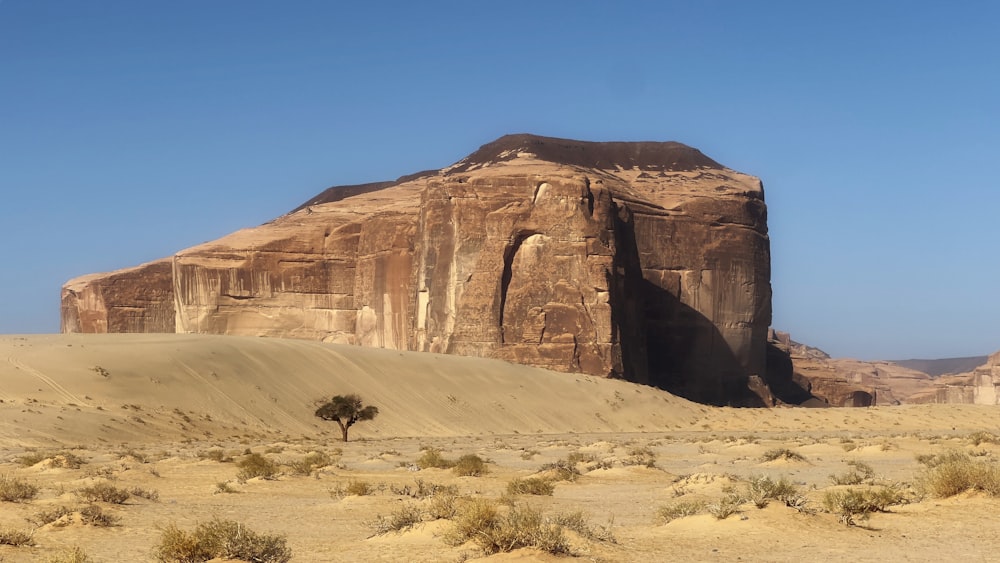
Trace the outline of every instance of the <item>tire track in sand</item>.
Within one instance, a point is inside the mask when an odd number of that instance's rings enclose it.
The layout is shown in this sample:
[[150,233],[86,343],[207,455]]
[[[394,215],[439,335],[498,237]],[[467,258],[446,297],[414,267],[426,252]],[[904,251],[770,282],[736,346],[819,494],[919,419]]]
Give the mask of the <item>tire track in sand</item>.
[[7,362],[17,369],[21,370],[46,384],[68,403],[72,403],[89,407],[90,405],[77,396],[70,392],[54,380],[40,371],[33,368],[22,362],[13,356],[7,356]]

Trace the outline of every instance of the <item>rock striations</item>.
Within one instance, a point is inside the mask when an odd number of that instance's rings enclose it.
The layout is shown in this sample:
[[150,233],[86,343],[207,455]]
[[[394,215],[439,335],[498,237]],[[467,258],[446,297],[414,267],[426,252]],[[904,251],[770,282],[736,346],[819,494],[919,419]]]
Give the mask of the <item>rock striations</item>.
[[716,404],[763,404],[770,397],[763,381],[771,311],[770,258],[763,190],[759,179],[725,168],[695,149],[673,142],[595,143],[513,134],[486,145],[452,166],[387,182],[330,189],[275,221],[176,253],[173,257],[113,273],[89,275],[69,281],[62,290],[63,332],[182,332],[302,338],[380,347],[496,358],[558,370],[621,378],[660,387],[694,400]]

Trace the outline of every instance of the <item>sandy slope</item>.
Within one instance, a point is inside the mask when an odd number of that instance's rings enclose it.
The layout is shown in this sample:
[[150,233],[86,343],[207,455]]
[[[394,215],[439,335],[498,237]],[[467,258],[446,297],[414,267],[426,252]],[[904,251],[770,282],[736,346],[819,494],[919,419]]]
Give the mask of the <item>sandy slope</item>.
[[[35,529],[35,547],[0,546],[0,561],[44,561],[60,549],[77,544],[96,561],[147,561],[164,525],[173,523],[188,529],[215,516],[240,520],[258,531],[284,534],[298,561],[455,561],[475,554],[472,545],[449,547],[438,537],[451,526],[447,521],[425,522],[404,533],[373,537],[367,521],[415,500],[393,492],[418,480],[458,486],[460,496],[500,497],[510,479],[535,474],[542,465],[577,453],[599,461],[574,482],[559,482],[554,496],[521,499],[551,514],[584,510],[596,526],[613,517],[614,544],[570,535],[575,554],[589,561],[734,560],[795,561],[820,557],[831,561],[940,560],[989,560],[1000,546],[1000,524],[994,516],[1000,501],[971,493],[948,499],[924,499],[872,517],[865,527],[844,527],[831,513],[804,514],[774,502],[763,510],[745,504],[739,514],[720,521],[704,513],[663,524],[655,517],[661,507],[688,500],[714,501],[755,473],[796,481],[814,508],[831,487],[830,475],[846,472],[848,460],[869,463],[884,482],[913,483],[923,469],[914,456],[958,450],[996,461],[1000,444],[970,442],[973,431],[1000,433],[1000,409],[968,405],[922,405],[865,409],[728,409],[699,406],[652,388],[483,360],[329,345],[313,342],[213,336],[155,335],[0,336],[0,473],[41,486],[40,496],[28,503],[0,503],[0,528],[29,528],[38,511],[82,504],[73,491],[99,481],[158,490],[160,502],[134,498],[124,505],[102,505],[122,520],[119,526],[103,529],[76,523]],[[333,393],[357,392],[382,411],[377,419],[352,428],[352,443],[339,443],[339,429],[312,416],[316,400]],[[444,469],[409,470],[426,446],[438,447],[447,458],[473,452],[491,461],[487,477],[459,477]],[[284,464],[277,480],[237,482],[235,463],[206,460],[208,449],[218,449],[238,461],[247,448]],[[77,469],[17,463],[28,452],[54,453],[68,448],[87,462]],[[288,464],[313,451],[326,451],[337,462],[308,476],[296,475]],[[358,479],[374,484],[375,495],[339,497],[330,493]],[[761,454],[772,448],[790,448],[804,456],[804,461],[761,461]],[[506,561],[547,561],[556,559],[530,549],[491,558]],[[651,452],[656,467],[628,464],[636,451]],[[221,481],[230,484],[234,494],[213,494]]]

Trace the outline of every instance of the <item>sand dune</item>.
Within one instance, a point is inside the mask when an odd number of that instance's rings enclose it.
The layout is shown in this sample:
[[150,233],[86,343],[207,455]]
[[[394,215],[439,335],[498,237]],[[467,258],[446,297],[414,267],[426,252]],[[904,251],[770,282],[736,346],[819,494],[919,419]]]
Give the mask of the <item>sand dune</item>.
[[[0,503],[0,530],[34,528],[33,546],[0,546],[0,560],[14,562],[43,561],[65,547],[80,546],[96,561],[149,561],[166,524],[188,529],[214,517],[235,518],[256,530],[285,535],[297,561],[453,561],[478,557],[474,545],[450,546],[441,539],[452,523],[427,519],[409,531],[373,536],[371,521],[408,503],[427,505],[400,492],[420,482],[454,486],[460,498],[500,498],[512,478],[539,475],[542,465],[578,456],[582,475],[575,481],[558,481],[554,495],[519,499],[550,514],[584,511],[595,526],[611,521],[616,543],[568,533],[574,554],[589,560],[797,561],[819,557],[834,561],[987,559],[1000,548],[1000,524],[993,516],[997,500],[977,492],[941,499],[920,496],[913,485],[925,469],[916,457],[957,451],[994,464],[1000,454],[1000,409],[973,405],[919,405],[863,409],[819,408],[735,409],[697,405],[652,388],[586,376],[551,372],[495,361],[285,340],[193,335],[34,335],[0,337],[0,474],[37,484],[41,492],[28,503]],[[856,461],[870,465],[874,474],[868,486],[899,485],[910,502],[852,528],[820,509],[825,493],[837,489],[830,476],[848,471]],[[756,474],[792,480],[815,512],[802,512],[775,502],[760,510],[745,502],[736,514],[720,521],[705,512],[663,523],[658,510],[682,502],[715,502]],[[78,488],[100,482],[159,491],[159,502],[135,498],[123,505],[100,504],[121,523],[102,529],[71,520],[37,526],[38,512],[62,506],[79,509]],[[313,417],[316,401],[337,393],[357,393],[382,411],[376,419],[353,427],[351,443],[342,444],[338,427]],[[472,452],[488,460],[489,475],[462,478],[445,469],[412,470],[427,446],[452,459]],[[281,464],[276,480],[238,480],[235,465],[250,450]],[[318,450],[336,462],[303,475],[295,472],[293,463]],[[502,561],[556,561],[553,555],[522,549],[487,559]],[[70,451],[85,461],[80,468],[59,467],[49,457]],[[356,480],[373,484],[371,495],[335,494]],[[764,460],[763,453],[778,448],[792,449],[803,458]],[[24,464],[26,455],[44,459]]]

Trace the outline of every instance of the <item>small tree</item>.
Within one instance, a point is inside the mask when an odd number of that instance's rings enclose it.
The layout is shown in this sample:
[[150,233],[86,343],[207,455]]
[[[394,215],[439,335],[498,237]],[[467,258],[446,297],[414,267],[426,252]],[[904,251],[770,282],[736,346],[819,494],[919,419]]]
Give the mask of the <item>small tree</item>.
[[348,429],[358,421],[372,420],[380,412],[376,406],[362,406],[362,400],[357,394],[349,394],[344,396],[334,396],[332,400],[321,405],[315,412],[315,416],[328,421],[337,421],[342,431],[343,441],[348,442]]

